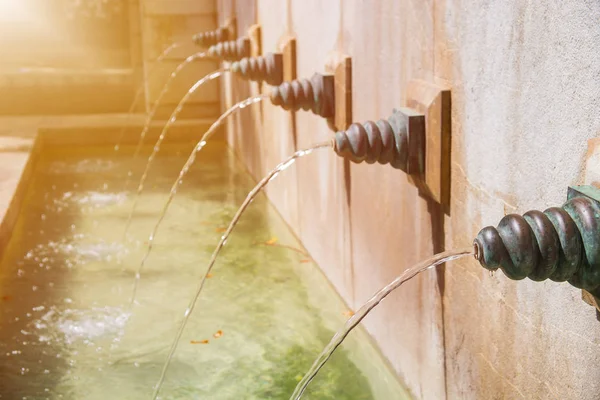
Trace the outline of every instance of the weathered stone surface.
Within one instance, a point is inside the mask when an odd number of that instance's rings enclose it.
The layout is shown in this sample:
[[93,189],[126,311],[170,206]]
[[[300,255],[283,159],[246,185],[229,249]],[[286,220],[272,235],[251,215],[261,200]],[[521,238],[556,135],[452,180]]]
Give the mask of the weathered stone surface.
[[[234,9],[248,21],[240,21],[240,31],[259,21],[263,30],[263,48],[269,52],[284,34],[297,37],[299,78],[321,71],[329,53],[337,50],[353,57],[353,120],[359,122],[387,117],[394,107],[405,106],[407,84],[414,78],[445,85],[452,89],[452,186],[450,215],[441,218],[400,171],[375,165],[353,165],[349,168],[332,153],[318,152],[286,171],[268,190],[269,195],[346,301],[355,307],[407,267],[441,249],[468,246],[481,227],[497,223],[506,213],[520,213],[564,203],[568,185],[583,183],[587,140],[600,134],[600,122],[595,111],[600,105],[600,6],[596,1],[562,2],[435,0],[332,1],[304,0],[245,2],[220,0],[220,19],[226,18]],[[492,277],[472,259],[447,265],[445,274],[429,273],[401,288],[364,322],[366,326],[417,399],[465,399],[524,398],[597,399],[600,391],[596,361],[600,356],[600,332],[593,308],[581,301],[581,292],[567,284],[510,281],[499,272]],[[229,138],[253,173],[259,177],[294,150],[332,137],[326,123],[310,113],[297,113],[294,120],[285,112],[266,105],[243,113],[232,123]],[[232,102],[258,90],[251,85],[234,82],[224,90]]]

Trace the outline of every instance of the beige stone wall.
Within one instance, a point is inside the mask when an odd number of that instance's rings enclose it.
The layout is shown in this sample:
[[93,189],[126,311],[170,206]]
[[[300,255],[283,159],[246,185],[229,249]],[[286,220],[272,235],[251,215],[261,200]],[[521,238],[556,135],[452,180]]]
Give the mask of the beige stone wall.
[[[188,56],[202,50],[193,45],[191,38],[195,33],[216,29],[216,4],[214,0],[141,0],[141,16],[143,59],[146,82],[147,96],[147,107],[152,106],[155,102],[173,70]],[[187,91],[196,81],[217,68],[217,64],[213,61],[207,60],[199,60],[188,66],[175,80],[172,88],[165,97],[158,115],[167,118]],[[203,87],[193,96],[185,110],[182,116],[203,117],[212,117],[218,114],[219,106],[219,85],[218,80],[214,80]],[[169,45],[180,41],[183,45],[171,53],[164,61],[157,63],[156,59]]]
[[[575,2],[553,1],[379,0],[273,0],[245,1],[219,0],[219,21],[237,14],[241,33],[252,23],[262,24],[264,50],[273,50],[282,35],[292,33],[298,38],[298,74],[306,77],[322,69],[330,52],[341,51],[353,56],[354,121],[387,117],[394,107],[405,105],[407,83],[414,78],[446,83],[452,87],[452,185],[450,214],[440,218],[435,205],[420,195],[402,172],[378,165],[353,165],[348,167],[331,153],[323,150],[300,161],[270,185],[269,196],[347,302],[355,308],[404,269],[438,251],[470,245],[480,227],[497,223],[504,214],[559,205],[565,200],[567,185],[582,183],[587,140],[599,135],[600,71],[600,3],[590,0]],[[500,272],[491,277],[473,259],[449,264],[445,271],[425,273],[389,297],[364,323],[415,397],[421,399],[600,399],[600,326],[593,309],[581,301],[581,293],[567,284],[508,281]],[[294,150],[332,137],[325,123],[311,114],[298,112],[294,133],[289,114],[265,104],[242,112],[229,126],[229,139],[257,178]],[[259,91],[256,85],[230,80],[223,91],[227,104]]]

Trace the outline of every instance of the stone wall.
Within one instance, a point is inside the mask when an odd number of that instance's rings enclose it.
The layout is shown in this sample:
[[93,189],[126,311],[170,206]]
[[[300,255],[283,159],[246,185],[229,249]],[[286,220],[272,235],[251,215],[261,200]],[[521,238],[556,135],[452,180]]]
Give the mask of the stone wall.
[[[406,105],[407,83],[414,78],[449,85],[452,89],[451,210],[442,216],[435,203],[422,196],[402,172],[378,165],[346,165],[331,152],[320,151],[300,161],[270,185],[268,195],[349,305],[355,308],[404,269],[440,250],[469,246],[480,227],[497,223],[504,214],[559,205],[565,200],[567,185],[583,183],[587,140],[599,135],[600,121],[596,114],[600,101],[600,3],[590,0],[577,2],[551,1],[382,0],[372,1],[272,0],[248,1],[218,0],[221,23],[235,13],[241,34],[254,22],[262,25],[264,51],[274,50],[282,36],[294,34],[298,41],[298,75],[307,77],[321,70],[332,52],[343,52],[353,57],[353,113],[355,122],[386,117],[394,107]],[[516,398],[597,399],[600,395],[599,379],[600,331],[594,309],[581,301],[581,292],[566,284],[509,281],[501,272],[491,276],[472,259],[449,264],[444,271],[426,273],[391,295],[364,323],[411,392],[419,399],[511,399]],[[297,113],[294,128],[290,114],[265,104],[244,111],[229,125],[229,139],[257,179],[295,150],[332,137],[326,123],[310,113]],[[226,105],[260,91],[259,86],[229,79],[222,92]]]
[[[142,53],[147,93],[147,108],[153,105],[158,97],[162,88],[175,68],[188,56],[203,49],[195,47],[191,41],[192,36],[196,33],[217,28],[216,13],[216,8],[214,0],[141,0]],[[190,87],[199,79],[217,68],[217,64],[210,60],[200,60],[185,68],[174,82],[173,87],[164,98],[158,113],[159,117],[167,118]],[[219,106],[219,84],[217,79],[203,86],[190,101],[181,117],[192,116],[197,118],[218,116]],[[155,61],[165,49],[170,45],[179,42],[184,44],[175,50],[162,62]]]

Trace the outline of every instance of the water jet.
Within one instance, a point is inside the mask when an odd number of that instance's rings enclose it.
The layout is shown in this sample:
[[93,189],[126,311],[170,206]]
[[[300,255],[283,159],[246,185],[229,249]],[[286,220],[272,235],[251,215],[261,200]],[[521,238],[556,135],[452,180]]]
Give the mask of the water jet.
[[[249,37],[241,38],[235,40],[219,42],[209,47],[207,51],[199,52],[191,55],[181,62],[171,74],[166,84],[165,84],[146,119],[145,125],[140,135],[133,157],[134,158],[138,157],[143,145],[151,123],[155,116],[163,99],[168,92],[171,85],[180,72],[188,65],[197,60],[207,57],[217,58],[223,61],[236,61],[254,54],[252,49],[256,49],[260,42],[260,26],[255,26],[249,30]],[[125,183],[125,189],[129,184],[129,179]],[[208,35],[206,41],[208,42],[211,35]],[[232,32],[232,29],[228,29],[227,32]],[[231,22],[235,27],[235,21]],[[172,51],[170,47],[167,51]],[[194,90],[198,89],[197,86]]]
[[[227,242],[228,239],[246,210],[262,190],[283,171],[290,167],[298,159],[312,153],[316,150],[331,148],[333,144],[331,141],[325,141],[296,152],[291,156],[280,163],[264,177],[259,182],[249,193],[229,224],[212,254],[207,267],[202,276],[197,289],[183,315],[184,315],[170,348],[154,391],[152,398],[153,400],[157,399],[163,384],[170,365],[187,324],[196,306],[202,292],[207,279],[211,273],[219,255]],[[190,161],[190,165],[197,152],[193,152]],[[182,171],[187,172],[188,167],[187,163]],[[177,180],[173,189],[176,190],[177,184]]]
[[[274,84],[281,81],[285,70],[295,69],[295,58],[286,57],[287,61],[294,62],[293,66],[283,65],[283,53],[270,53],[269,55],[246,58],[239,62],[235,62],[229,67],[219,70],[207,75],[190,88],[170,117],[159,136],[140,179],[133,204],[128,217],[123,237],[126,237],[140,196],[152,164],[170,127],[174,124],[183,107],[195,92],[206,82],[219,77],[224,73],[231,71],[235,68],[239,75],[251,75],[255,78],[262,76],[267,83]],[[194,157],[202,148],[220,125],[234,112],[252,104],[263,100],[266,96],[256,96],[240,102],[221,115],[203,136],[192,153]],[[149,249],[144,259],[149,255],[153,240],[161,221],[163,217],[160,217],[149,240]],[[293,44],[291,39],[284,47],[284,52]],[[260,66],[259,70],[253,70],[251,65]],[[167,208],[174,194],[172,193],[166,205]],[[143,130],[142,140],[145,135]],[[178,181],[184,176],[179,176]],[[137,144],[140,149],[141,144]]]
[[[482,229],[477,235],[473,243],[473,248],[442,253],[406,271],[378,292],[347,321],[343,329],[337,332],[299,383],[291,396],[291,400],[299,400],[312,380],[351,331],[392,291],[419,273],[451,260],[471,255],[487,270],[494,271],[501,269],[510,280],[521,280],[527,278],[537,282],[549,279],[556,282],[568,282],[573,286],[583,290],[583,299],[596,308],[596,316],[600,317],[600,222],[600,189],[590,185],[569,187],[566,202],[560,207],[552,207],[544,211],[531,210],[522,215],[510,214],[501,219],[497,227],[489,226]],[[399,126],[407,126],[406,119],[399,110],[395,110],[393,116],[386,121],[371,122],[363,125],[353,124],[347,132],[337,132],[334,147],[336,153],[350,158],[352,162],[388,163],[397,168],[404,169],[406,156],[398,163],[394,157],[400,155],[393,150],[400,148],[390,143],[398,141]],[[388,137],[389,146],[382,146],[382,137]],[[386,147],[392,150],[381,150]]]
[[[148,133],[152,122],[161,104],[163,99],[168,92],[175,79],[184,68],[197,60],[203,59],[208,54],[205,52],[198,52],[188,57],[176,67],[174,71],[170,75],[168,79],[153,105],[147,117],[139,138],[133,155],[133,159],[137,159],[143,147],[145,138]],[[123,188],[127,189],[129,185],[132,172],[129,170],[128,177]]]
[[[137,107],[145,92],[145,88],[144,85],[140,85],[134,96],[132,103],[127,113],[127,119],[129,120],[135,112]],[[181,45],[181,43],[173,43],[164,50],[156,59],[157,62],[162,62],[170,53]],[[122,141],[124,138],[126,130],[126,123],[122,128],[118,139],[114,147],[115,152],[119,152]],[[148,75],[150,78],[155,70],[151,69],[148,71]]]

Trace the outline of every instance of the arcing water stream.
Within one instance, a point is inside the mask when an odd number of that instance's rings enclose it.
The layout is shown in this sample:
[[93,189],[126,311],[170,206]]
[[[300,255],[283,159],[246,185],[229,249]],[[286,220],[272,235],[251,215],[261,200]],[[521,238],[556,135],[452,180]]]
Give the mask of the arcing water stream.
[[425,271],[450,261],[474,254],[473,247],[460,250],[444,252],[436,255],[408,269],[390,283],[375,294],[348,320],[343,328],[334,335],[330,342],[316,359],[311,368],[304,376],[295,389],[289,400],[299,400],[310,383],[340,345],[348,335],[368,314],[375,307],[393,291],[412,278]]
[[330,148],[334,145],[332,141],[317,144],[307,149],[298,151],[281,163],[267,174],[253,189],[248,195],[236,213],[222,237],[212,255],[207,268],[202,277],[196,292],[185,312],[181,323],[164,364],[161,374],[153,395],[153,400],[157,399],[168,369],[184,330],[199,298],[207,278],[211,272],[218,256],[244,212],[255,198],[264,188],[267,184],[278,176],[278,174],[289,167],[299,158],[307,155],[318,149],[325,148]]
[[179,103],[177,107],[174,111],[165,125],[154,146],[152,152],[147,161],[146,166],[139,183],[132,208],[127,221],[124,233],[124,239],[125,239],[140,195],[143,190],[150,168],[154,160],[160,149],[160,147],[165,138],[168,131],[176,121],[179,115],[191,97],[203,84],[219,77],[229,69],[224,68],[211,73],[202,78],[193,85]]
[[[119,137],[114,147],[115,152],[119,151],[124,137],[127,130],[127,123],[134,113],[142,97],[142,94],[145,93],[145,87],[142,83],[138,89],[135,94],[134,99],[127,114],[126,120],[121,129]],[[180,42],[172,44],[163,51],[156,60],[156,64],[162,62],[172,51],[181,46]],[[150,69],[147,73],[148,77],[147,80],[150,81],[152,76],[152,73],[156,70]],[[157,64],[153,65],[156,66]]]
[[[24,199],[22,211],[0,265],[0,392],[2,398],[55,399],[146,399],[150,398],[183,313],[197,288],[199,278],[227,224],[256,183],[224,140],[214,140],[202,153],[202,162],[195,164],[186,177],[186,190],[178,192],[161,227],[133,312],[129,313],[131,277],[144,251],[143,242],[155,222],[168,191],[192,147],[187,143],[163,143],[130,231],[133,241],[123,245],[114,233],[121,232],[131,205],[130,196],[114,189],[128,168],[140,174],[144,167],[141,157],[135,163],[124,153],[115,161],[113,147],[63,146],[44,149]],[[205,398],[213,400],[258,399],[286,400],[301,376],[344,320],[346,306],[266,197],[260,193],[245,212],[218,258],[219,265],[208,278],[197,307],[188,322],[159,397],[174,400]],[[402,386],[362,328],[350,336],[306,392],[321,400],[374,400],[405,399]],[[111,190],[101,192],[106,182]]]
[[[213,123],[194,148],[171,188],[169,196],[162,209],[158,220],[151,234],[148,239],[148,244],[146,252],[135,275],[132,292],[131,303],[132,305],[135,301],[137,290],[141,276],[141,272],[152,250],[155,237],[159,227],[166,214],[168,208],[176,194],[179,187],[183,182],[184,178],[195,161],[198,154],[216,131],[219,126],[232,114],[236,111],[243,109],[248,106],[268,98],[266,95],[261,95],[250,98],[240,102],[233,106],[219,117],[219,119]],[[128,221],[132,218],[130,214]],[[135,211],[132,209],[131,214]]]
[[[206,52],[199,52],[190,56],[177,66],[175,70],[171,74],[167,82],[164,86],[154,104],[147,118],[143,129],[140,135],[133,157],[135,159],[138,157],[144,143],[145,138],[149,130],[156,113],[158,110],[164,97],[169,90],[176,77],[186,66],[195,61],[203,58],[206,56]],[[131,174],[131,170],[126,181],[124,190],[127,190],[130,182]]]

